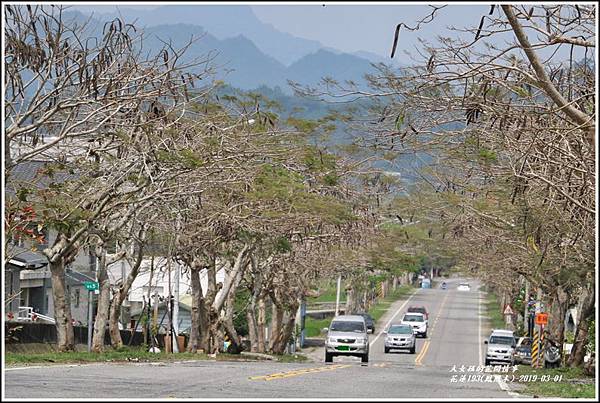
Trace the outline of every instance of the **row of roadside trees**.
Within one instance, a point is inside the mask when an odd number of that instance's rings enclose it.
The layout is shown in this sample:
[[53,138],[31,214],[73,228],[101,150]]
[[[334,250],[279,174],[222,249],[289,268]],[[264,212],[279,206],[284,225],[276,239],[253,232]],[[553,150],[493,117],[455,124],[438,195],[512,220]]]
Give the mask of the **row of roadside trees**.
[[[365,162],[330,152],[310,140],[327,122],[282,121],[255,95],[218,98],[210,57],[183,58],[188,45],[175,50],[167,40],[160,50],[144,48],[143,31],[118,19],[106,22],[100,30],[67,18],[62,7],[41,5],[10,5],[5,8],[5,182],[14,197],[8,197],[5,209],[5,265],[11,258],[9,241],[20,236],[37,242],[49,228],[57,233],[56,239],[43,250],[51,273],[52,293],[59,351],[75,349],[69,291],[66,286],[66,269],[82,250],[89,250],[98,260],[96,273],[100,287],[92,349],[100,352],[104,345],[104,330],[108,324],[112,347],[122,346],[118,320],[121,306],[141,269],[144,256],[157,251],[179,265],[192,282],[192,324],[188,351],[215,352],[222,348],[225,335],[238,350],[242,344],[233,322],[236,311],[236,297],[243,291],[247,298],[245,309],[252,351],[283,353],[294,329],[298,306],[321,278],[335,276],[343,270],[370,270],[376,239],[381,236],[376,200],[384,194],[379,182],[364,171]],[[33,180],[21,181],[13,173],[30,161],[46,161]],[[132,270],[115,285],[110,280],[107,267],[125,258]],[[270,315],[271,338],[265,343],[263,329]],[[226,272],[223,283],[216,280],[220,269]],[[200,280],[201,274],[208,278],[204,289]]]
[[[370,100],[375,104],[356,125],[357,132],[366,133],[364,143],[398,157],[414,152],[430,161],[421,175],[423,180],[411,196],[398,202],[395,210],[402,218],[420,210],[433,225],[434,234],[447,250],[458,256],[460,266],[480,277],[500,294],[506,293],[514,299],[526,281],[530,286],[534,298],[539,290],[550,317],[547,336],[563,349],[565,313],[570,306],[579,306],[578,325],[568,365],[581,366],[590,337],[589,328],[595,315],[596,136],[595,24],[597,11],[594,5],[561,4],[557,5],[491,5],[489,12],[470,25],[450,28],[451,35],[423,41],[414,54],[409,54],[414,63],[409,67],[396,69],[380,64],[378,73],[369,76],[370,88],[365,90],[341,83],[329,83],[327,88],[295,86],[305,97],[343,96]],[[414,26],[398,24],[395,41],[402,40],[402,32],[415,31],[444,11],[444,6],[432,6],[431,13]]]

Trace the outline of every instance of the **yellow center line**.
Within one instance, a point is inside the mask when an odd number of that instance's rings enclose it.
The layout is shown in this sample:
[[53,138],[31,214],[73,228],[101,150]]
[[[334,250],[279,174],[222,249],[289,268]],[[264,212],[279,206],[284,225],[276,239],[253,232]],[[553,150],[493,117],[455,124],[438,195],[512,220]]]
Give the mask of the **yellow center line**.
[[[428,350],[430,344],[430,340],[426,340],[423,345],[421,350],[415,359],[415,364],[418,365],[422,365],[422,361],[425,355]],[[431,334],[434,330],[437,323],[440,317],[443,308],[446,302],[447,298],[449,294],[447,292],[441,304],[435,319],[433,320],[433,324],[431,328],[428,332],[431,336]]]
[[423,345],[422,349],[418,356],[416,357],[415,362],[416,365],[422,365],[422,360],[428,349],[430,344],[430,342],[428,339]]
[[308,373],[315,373],[319,372],[330,371],[343,368],[350,367],[351,365],[337,364],[339,365],[335,365],[320,367],[304,369],[294,370],[266,375],[249,377],[250,380],[263,380],[268,381],[278,379],[286,378],[294,376],[297,376]]

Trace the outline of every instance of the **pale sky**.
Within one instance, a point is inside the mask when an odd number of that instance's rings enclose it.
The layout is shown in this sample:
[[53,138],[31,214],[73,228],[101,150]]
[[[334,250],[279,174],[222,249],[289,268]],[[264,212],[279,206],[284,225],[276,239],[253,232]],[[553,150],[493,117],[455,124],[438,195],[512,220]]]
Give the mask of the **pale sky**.
[[[321,3],[306,5],[253,5],[252,9],[261,21],[272,24],[279,30],[304,38],[317,40],[325,45],[347,52],[363,50],[375,53],[385,57],[390,55],[396,25],[401,22],[414,27],[416,22],[427,15],[430,9],[426,4],[412,5],[384,3],[379,4],[373,3],[355,4],[326,3],[324,8]],[[447,32],[445,26],[468,24],[477,26],[482,15],[489,11],[489,5],[479,4],[451,5],[436,13],[435,24],[424,25],[419,32],[402,31],[397,50],[404,49],[404,44],[417,45],[417,37],[429,38]]]
[[[220,4],[224,6],[237,4],[250,6],[259,20],[272,25],[279,30],[302,38],[316,40],[327,46],[347,52],[368,51],[389,58],[393,41],[395,27],[400,21],[412,26],[415,22],[428,14],[430,9],[426,2],[387,2],[383,3],[371,2],[332,3],[328,2],[287,2],[282,3],[268,2],[174,2],[164,3],[145,2],[141,3],[121,2],[110,5],[90,5],[94,3],[69,3],[82,11],[109,12],[117,5],[121,8],[139,8],[147,10],[163,5]],[[417,43],[417,37],[432,38],[436,35],[447,33],[446,26],[455,25],[460,27],[464,24],[477,26],[480,18],[489,11],[489,3],[454,3],[437,13],[435,23],[426,25],[418,32],[402,31],[397,52],[413,48]]]

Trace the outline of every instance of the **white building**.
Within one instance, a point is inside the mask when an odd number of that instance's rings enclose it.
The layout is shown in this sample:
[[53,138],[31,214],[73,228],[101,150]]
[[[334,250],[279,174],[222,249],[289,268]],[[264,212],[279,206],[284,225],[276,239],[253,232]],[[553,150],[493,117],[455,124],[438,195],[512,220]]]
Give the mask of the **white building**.
[[[189,271],[182,273],[178,264],[172,261],[169,268],[168,259],[164,257],[154,257],[154,270],[152,270],[152,259],[146,256],[142,261],[139,274],[134,281],[130,290],[128,299],[126,299],[123,305],[130,308],[131,312],[142,308],[144,299],[148,299],[149,294],[152,298],[156,290],[157,295],[163,299],[169,295],[169,288],[174,296],[176,287],[177,272],[179,269],[179,299],[187,295],[191,295],[191,281],[189,275]],[[112,284],[120,283],[123,275],[127,276],[131,270],[131,266],[125,261],[121,261],[113,264],[108,267],[109,278]],[[200,278],[202,289],[205,296],[208,283],[207,274],[207,270],[200,271]],[[216,279],[217,283],[221,283],[225,281],[226,269],[221,269],[217,272]]]

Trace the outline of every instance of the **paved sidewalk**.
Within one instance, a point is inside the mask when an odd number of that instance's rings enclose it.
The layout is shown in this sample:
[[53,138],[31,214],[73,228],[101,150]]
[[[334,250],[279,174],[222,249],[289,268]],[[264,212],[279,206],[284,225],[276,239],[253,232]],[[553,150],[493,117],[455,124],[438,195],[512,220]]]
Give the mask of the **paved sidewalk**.
[[[420,291],[420,288],[415,288],[412,293],[392,303],[389,308],[375,324],[376,332],[369,335],[370,342],[372,342],[382,330],[384,330],[385,326],[404,302]],[[304,355],[314,362],[324,362],[325,350],[325,346],[311,346],[305,347],[299,353]],[[316,340],[316,338],[311,338],[312,340]]]

